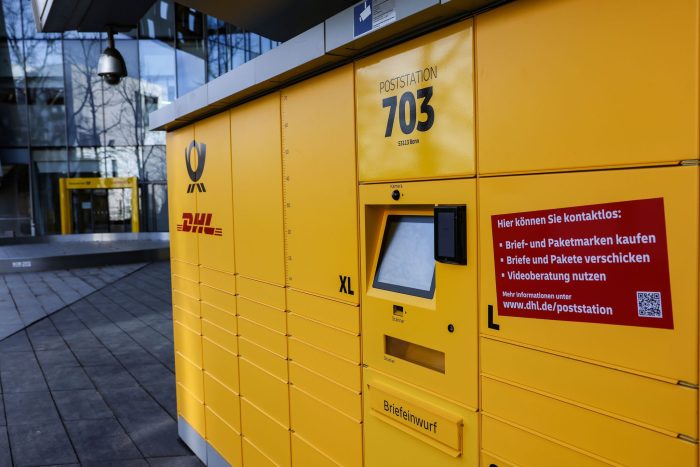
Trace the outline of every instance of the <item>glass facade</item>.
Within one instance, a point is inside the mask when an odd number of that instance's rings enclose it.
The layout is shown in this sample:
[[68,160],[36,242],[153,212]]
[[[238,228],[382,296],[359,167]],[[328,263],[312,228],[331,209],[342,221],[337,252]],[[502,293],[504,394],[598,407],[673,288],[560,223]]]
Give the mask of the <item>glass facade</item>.
[[[167,231],[167,192],[165,162],[165,137],[163,132],[148,132],[148,113],[276,46],[275,42],[167,0],[157,0],[135,29],[115,35],[116,46],[126,61],[128,76],[117,86],[105,85],[96,73],[98,59],[107,42],[105,33],[37,33],[29,0],[0,0],[0,227],[0,236],[43,235],[60,233],[59,179],[65,177],[139,177],[140,225],[143,231]],[[110,204],[109,209],[118,224],[123,212]],[[122,192],[106,196],[119,207]]]

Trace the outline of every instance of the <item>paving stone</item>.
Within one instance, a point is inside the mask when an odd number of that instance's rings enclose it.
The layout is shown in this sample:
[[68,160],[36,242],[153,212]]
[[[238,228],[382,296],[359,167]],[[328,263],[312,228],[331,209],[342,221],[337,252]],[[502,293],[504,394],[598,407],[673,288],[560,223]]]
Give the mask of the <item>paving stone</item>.
[[104,346],[94,334],[87,329],[83,330],[77,331],[70,333],[63,334],[63,338],[67,345],[74,351],[77,349],[96,349],[94,348],[104,349]]
[[33,350],[28,339],[25,330],[12,335],[0,341],[0,354],[5,354],[9,352],[29,352]]
[[67,350],[68,347],[63,338],[58,335],[54,336],[38,336],[34,337],[30,336],[30,341],[34,349],[38,351],[43,350],[48,351],[63,350]]
[[65,366],[78,366],[78,362],[72,352],[68,349],[62,349],[64,350],[42,351],[37,351],[36,356],[42,368],[46,369],[50,367]]
[[2,426],[0,429],[0,465],[5,466],[9,466],[13,464],[11,455],[7,429],[6,427]]
[[36,392],[32,392],[10,393],[4,394],[4,400],[6,404],[6,410],[7,422],[10,427],[20,425],[55,422],[59,422],[59,416],[55,406],[50,392],[46,391],[40,391]]
[[100,391],[102,392],[108,389],[115,389],[138,386],[137,382],[124,368],[119,365],[102,365],[98,366],[86,366],[85,370],[90,378]]
[[0,353],[0,370],[5,371],[10,370],[39,369],[39,366],[33,351],[26,351],[24,352],[16,352]]
[[26,325],[24,323],[18,313],[16,316],[12,316],[0,318],[0,329],[5,333],[9,334],[13,334],[24,329]]
[[101,395],[95,389],[84,389],[86,390],[56,391],[52,393],[60,414],[63,420],[89,420],[107,418],[113,418],[114,416],[112,412],[105,403]]
[[73,315],[70,311],[65,309],[52,315],[50,319],[62,336],[69,335],[73,333],[82,331],[87,332],[85,325],[76,318]]
[[129,368],[129,370],[134,377],[143,385],[161,384],[172,385],[174,388],[175,382],[175,378],[173,372],[163,365],[159,363],[148,365],[144,365],[133,368]]
[[19,309],[19,316],[24,328],[42,319],[47,315],[47,311],[42,308],[32,308],[28,309]]
[[10,444],[15,465],[19,467],[53,464],[70,464],[78,461],[62,424],[57,422],[35,424],[11,425],[8,428]]
[[114,352],[114,356],[120,361],[120,363],[129,369],[156,364],[158,364],[159,360],[148,352],[137,346],[137,349],[126,351],[119,350]]
[[166,412],[162,411],[158,414],[136,414],[131,417],[118,417],[120,422],[125,428],[131,438],[138,447],[141,452],[147,457],[184,456],[192,453],[181,444],[172,440],[178,439],[177,423]]
[[46,320],[41,322],[37,323],[27,330],[28,335],[31,341],[33,337],[46,336],[58,336],[57,330],[53,324],[50,320]]
[[168,381],[160,384],[153,383],[144,385],[145,388],[149,393],[170,416],[176,419],[177,417],[177,406],[176,393],[174,389],[175,385],[174,380],[172,383]]
[[67,421],[66,426],[81,463],[99,461],[113,461],[129,459],[142,459],[141,454],[119,423],[113,419]]
[[99,347],[92,348],[70,347],[82,366],[118,366],[118,362],[112,354],[103,346],[99,343]]
[[82,368],[77,366],[52,366],[43,369],[49,388],[53,391],[62,390],[92,389],[94,386]]
[[102,395],[117,417],[131,418],[134,419],[140,416],[146,417],[151,416],[159,416],[163,414],[163,410],[157,402],[141,387],[118,387],[101,390]]
[[125,334],[120,335],[98,336],[101,342],[109,349],[114,352],[118,352],[128,346],[132,346],[134,342],[129,336]]
[[46,383],[43,375],[38,368],[34,369],[17,369],[0,371],[0,379],[2,382],[3,393],[27,392],[42,391],[47,391],[48,387]]

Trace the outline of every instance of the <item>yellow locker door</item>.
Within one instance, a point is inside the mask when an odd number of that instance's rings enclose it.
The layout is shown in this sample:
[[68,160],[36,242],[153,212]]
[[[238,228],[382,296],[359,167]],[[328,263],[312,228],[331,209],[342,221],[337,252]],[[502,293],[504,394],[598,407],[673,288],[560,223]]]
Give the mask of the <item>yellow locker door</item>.
[[[639,466],[653,467],[665,465],[698,466],[698,447],[694,442],[589,410],[585,407],[542,395],[504,382],[482,377],[482,418],[484,422],[484,430],[482,434],[482,447],[491,452],[495,451],[503,457],[521,460],[521,465],[549,465],[545,460],[528,464],[528,450],[540,443],[540,449],[535,458],[560,455],[558,465],[590,465],[591,461],[581,454],[607,461],[609,465]],[[529,440],[517,435],[493,440],[494,426],[489,422],[492,418],[529,431],[536,436]],[[554,450],[537,439],[537,434],[556,444],[563,445],[578,451],[578,457],[561,449]]]
[[469,19],[372,55],[357,62],[356,78],[358,162],[359,181],[364,182],[449,178],[474,175],[475,170],[473,51],[473,21]]
[[355,154],[355,131],[353,81],[353,65],[347,65],[286,89],[282,93],[282,140],[286,223],[285,227],[287,271],[287,285],[293,288],[356,304],[359,300],[357,190]]
[[189,146],[194,139],[194,129],[191,125],[166,134],[166,154],[168,185],[169,221],[171,259],[188,263],[192,265],[197,265],[199,261],[198,254],[197,235],[194,226],[194,217],[197,212],[197,204],[196,193],[190,191],[189,187],[192,183],[188,174],[187,165],[188,155],[195,160],[197,156],[190,153]]
[[280,97],[278,92],[231,110],[231,132],[235,230],[237,271],[242,276],[284,286],[284,241],[281,146],[280,109]]
[[[197,194],[198,208],[196,221],[199,237],[200,265],[208,269],[230,274],[235,274],[231,165],[229,114],[225,112],[196,123],[194,136],[198,151],[198,167],[191,167],[199,177],[192,188]],[[232,285],[229,292],[233,293],[234,289]]]
[[384,375],[366,367],[363,371],[364,387],[364,460],[367,467],[403,466],[477,467],[479,460],[479,444],[480,434],[479,414],[453,402],[419,389],[412,385]]
[[699,126],[698,111],[698,1],[692,0],[666,1],[661,9],[657,3],[626,0],[595,2],[580,0],[546,0],[540,1],[513,2],[477,16],[475,24],[479,169],[482,174],[570,169],[591,167],[666,164],[698,157]]
[[698,283],[699,167],[672,167],[490,178],[479,180],[480,258],[480,329],[483,336],[514,342],[675,383],[681,381],[698,385]]

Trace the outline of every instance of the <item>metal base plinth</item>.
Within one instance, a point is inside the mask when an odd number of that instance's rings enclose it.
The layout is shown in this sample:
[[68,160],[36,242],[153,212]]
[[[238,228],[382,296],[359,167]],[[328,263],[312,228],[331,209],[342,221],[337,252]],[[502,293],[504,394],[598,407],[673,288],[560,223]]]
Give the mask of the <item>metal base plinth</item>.
[[181,439],[203,463],[210,467],[232,467],[201,435],[194,430],[191,426],[183,417],[178,416],[178,434]]

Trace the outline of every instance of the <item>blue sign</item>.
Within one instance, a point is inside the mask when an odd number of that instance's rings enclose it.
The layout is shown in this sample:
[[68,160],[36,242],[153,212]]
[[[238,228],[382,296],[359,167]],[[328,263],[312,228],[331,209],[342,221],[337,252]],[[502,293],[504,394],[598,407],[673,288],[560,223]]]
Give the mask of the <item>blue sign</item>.
[[366,0],[354,6],[353,17],[354,15],[354,37],[357,37],[372,30],[372,0]]

